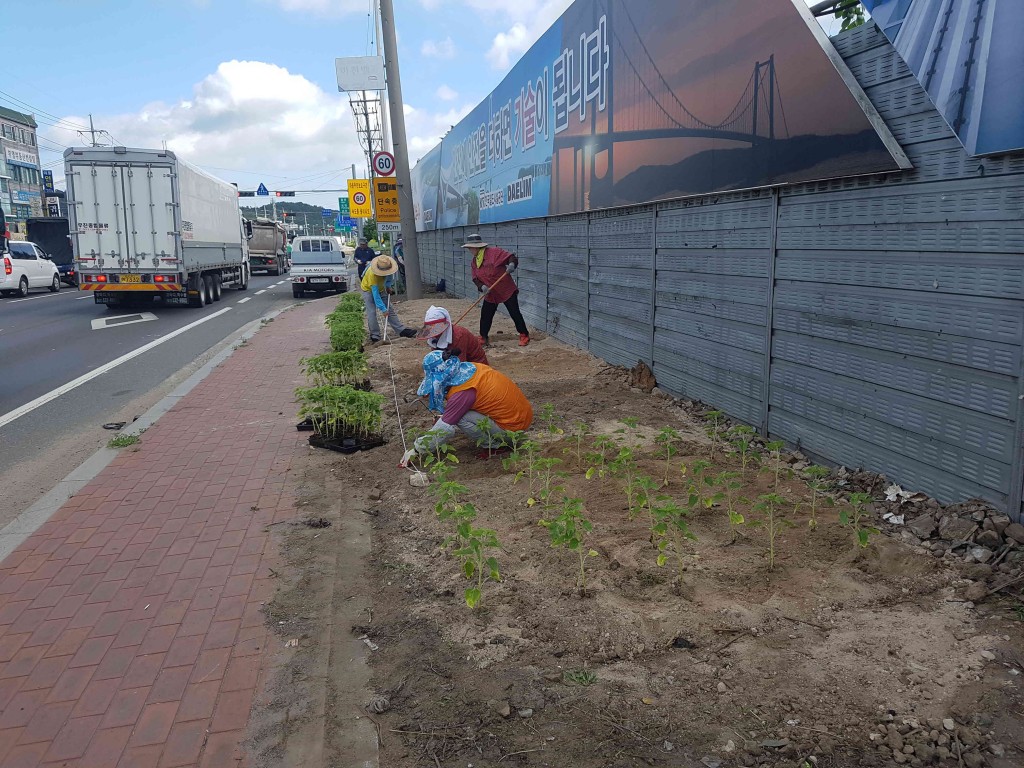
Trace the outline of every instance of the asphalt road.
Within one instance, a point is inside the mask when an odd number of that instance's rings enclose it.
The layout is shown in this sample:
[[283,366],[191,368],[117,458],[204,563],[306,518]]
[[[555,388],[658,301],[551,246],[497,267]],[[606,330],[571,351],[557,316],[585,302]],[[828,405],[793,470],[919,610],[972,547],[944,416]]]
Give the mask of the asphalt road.
[[[121,308],[110,310],[94,303],[91,294],[67,288],[56,294],[35,291],[26,299],[0,298],[0,526],[57,483],[93,450],[115,433],[102,430],[103,422],[130,420],[162,396],[169,382],[178,381],[212,350],[244,326],[272,311],[295,303],[287,274],[277,277],[255,275],[247,292],[226,288],[220,301],[201,309],[183,307]],[[12,492],[9,486],[15,480],[32,492]],[[141,320],[140,312],[149,312],[153,319]],[[81,448],[76,452],[60,451],[73,445]]]

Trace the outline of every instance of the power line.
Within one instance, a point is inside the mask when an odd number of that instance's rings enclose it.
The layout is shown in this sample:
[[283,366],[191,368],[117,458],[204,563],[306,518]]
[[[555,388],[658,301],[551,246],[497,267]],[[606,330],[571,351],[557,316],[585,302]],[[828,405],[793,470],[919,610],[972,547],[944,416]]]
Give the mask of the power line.
[[74,129],[84,129],[84,127],[71,122],[28,103],[1,90],[0,95],[6,97],[6,100],[17,105],[22,105],[21,108],[29,109],[38,119],[41,114],[50,120],[65,124],[60,127],[70,127]]

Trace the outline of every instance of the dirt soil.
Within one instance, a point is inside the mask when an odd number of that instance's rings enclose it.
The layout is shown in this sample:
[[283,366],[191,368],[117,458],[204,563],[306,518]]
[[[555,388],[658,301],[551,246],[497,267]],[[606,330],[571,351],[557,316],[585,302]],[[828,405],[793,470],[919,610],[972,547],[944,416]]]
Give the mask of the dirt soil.
[[[313,529],[296,532],[292,562],[309,561],[327,576],[315,547],[328,547],[351,515],[372,523],[372,548],[366,563],[371,602],[362,619],[333,629],[334,637],[369,640],[372,696],[332,686],[325,706],[351,724],[355,707],[372,719],[380,740],[380,765],[389,768],[511,766],[594,768],[629,766],[884,766],[898,764],[1008,768],[1024,764],[1024,703],[1020,674],[1024,664],[1024,611],[1016,585],[975,604],[962,596],[978,574],[884,532],[862,549],[838,518],[846,503],[819,510],[817,527],[808,526],[811,490],[784,456],[778,488],[786,518],[778,536],[775,568],[768,570],[768,532],[748,503],[736,502],[748,524],[731,527],[724,500],[691,516],[682,573],[672,556],[660,567],[645,512],[631,519],[621,476],[584,478],[590,462],[578,460],[571,432],[579,421],[588,426],[582,453],[592,452],[595,435],[605,435],[635,449],[640,472],[667,483],[660,492],[685,505],[697,461],[710,460],[709,474],[740,469],[740,458],[711,441],[694,405],[629,387],[629,374],[535,331],[531,345],[520,349],[511,321],[500,311],[487,353],[493,366],[510,376],[529,397],[538,416],[530,433],[545,457],[559,459],[566,495],[583,499],[594,530],[586,536],[586,593],[579,594],[577,554],[554,546],[540,520],[558,513],[528,502],[530,485],[496,459],[483,460],[463,436],[453,442],[460,460],[451,473],[479,512],[475,525],[496,531],[501,581],[486,581],[478,608],[467,608],[462,564],[446,544],[454,525],[435,516],[435,488],[412,487],[409,471],[395,468],[403,450],[390,381],[392,364],[404,428],[425,430],[433,420],[419,403],[401,401],[420,381],[423,343],[405,339],[369,349],[374,389],[386,395],[386,447],[350,456],[313,452],[308,478],[331,478],[310,508],[335,523],[331,534],[313,539]],[[776,464],[766,459],[760,469],[748,468],[736,495],[752,499],[774,490]],[[680,433],[680,453],[668,462],[656,455],[655,437],[665,426]],[[402,319],[415,327],[435,299],[398,305]],[[334,586],[332,603],[357,592],[348,577]],[[328,740],[328,765],[347,765],[339,745]],[[539,415],[549,402],[558,418],[553,433]],[[444,304],[456,318],[470,302],[446,298]],[[332,655],[333,680],[347,659]],[[332,497],[355,495],[326,512]],[[476,331],[478,309],[463,324]]]

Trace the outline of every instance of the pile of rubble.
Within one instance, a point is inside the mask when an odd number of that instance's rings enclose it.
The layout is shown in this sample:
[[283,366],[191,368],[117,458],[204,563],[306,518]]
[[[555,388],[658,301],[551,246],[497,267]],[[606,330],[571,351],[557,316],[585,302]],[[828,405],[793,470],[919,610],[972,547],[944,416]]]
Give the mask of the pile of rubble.
[[869,736],[886,763],[906,764],[915,768],[947,761],[969,768],[980,768],[987,765],[989,758],[1005,756],[1006,746],[995,741],[991,728],[992,720],[986,716],[978,716],[974,724],[959,723],[952,718],[920,720],[916,718],[895,719],[893,712],[889,710]]

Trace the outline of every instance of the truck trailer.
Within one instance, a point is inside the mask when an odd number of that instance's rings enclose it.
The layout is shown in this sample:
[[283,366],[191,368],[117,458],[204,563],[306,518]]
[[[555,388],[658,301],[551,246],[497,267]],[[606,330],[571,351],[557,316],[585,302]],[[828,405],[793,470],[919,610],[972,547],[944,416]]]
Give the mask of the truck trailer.
[[250,267],[254,272],[258,270],[265,270],[271,275],[278,276],[287,270],[287,248],[288,240],[286,228],[283,224],[270,219],[260,217],[246,222],[246,230],[249,240]]
[[70,227],[81,290],[91,291],[97,304],[116,306],[129,303],[203,306],[219,299],[225,285],[246,291],[250,277],[248,246],[235,187],[180,160],[172,151],[115,147],[68,148],[64,154]]

